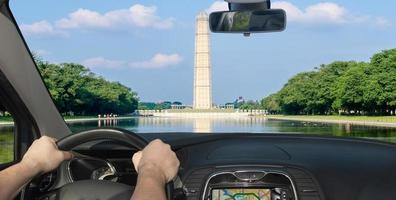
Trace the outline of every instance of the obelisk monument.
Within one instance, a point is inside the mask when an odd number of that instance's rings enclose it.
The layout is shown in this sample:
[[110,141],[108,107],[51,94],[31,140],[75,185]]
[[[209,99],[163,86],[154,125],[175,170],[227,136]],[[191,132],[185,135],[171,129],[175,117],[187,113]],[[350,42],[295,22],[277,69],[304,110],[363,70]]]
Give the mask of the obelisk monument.
[[195,45],[194,78],[194,90],[193,109],[212,109],[212,98],[211,75],[210,48],[209,26],[208,21],[208,15],[204,12],[200,12],[196,17],[196,24]]

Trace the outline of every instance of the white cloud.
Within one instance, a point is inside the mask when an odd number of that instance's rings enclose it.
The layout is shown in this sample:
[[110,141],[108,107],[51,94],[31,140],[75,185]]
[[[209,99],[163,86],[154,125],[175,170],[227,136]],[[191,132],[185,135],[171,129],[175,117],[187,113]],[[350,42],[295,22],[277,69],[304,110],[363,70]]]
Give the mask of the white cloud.
[[311,5],[306,7],[302,9],[291,3],[287,1],[277,1],[272,4],[272,8],[281,8],[285,10],[287,14],[288,21],[309,24],[336,24],[359,23],[366,23],[377,25],[389,25],[389,22],[385,18],[379,17],[375,18],[367,15],[356,15],[354,14],[344,7],[338,4],[330,2],[323,2]]
[[387,27],[392,26],[392,23],[387,19],[383,17],[376,17],[375,20],[375,25],[381,27]]
[[228,8],[228,3],[223,0],[219,0],[215,1],[215,2],[211,4],[211,5],[208,9],[204,10],[209,14],[213,12],[220,11],[226,11],[230,10]]
[[133,62],[128,62],[120,60],[115,60],[107,59],[103,57],[97,57],[89,58],[81,62],[82,65],[86,66],[91,69],[99,68],[106,69],[121,69],[130,67],[133,68],[139,68],[156,69],[163,68],[179,64],[182,60],[182,57],[178,54],[167,54],[157,53],[150,59],[145,61]]
[[26,35],[41,35],[54,36],[58,35],[62,36],[66,36],[66,33],[62,31],[57,30],[47,21],[44,20],[30,24],[21,24],[20,27],[21,31]]
[[164,68],[170,66],[179,64],[182,60],[182,57],[178,54],[168,54],[170,55],[164,54],[159,53],[155,55],[150,59],[146,61],[137,62],[133,62],[129,63],[130,68],[131,67],[138,68]]
[[92,69],[95,68],[99,68],[114,69],[122,67],[126,63],[123,61],[106,59],[102,57],[92,57],[94,58],[89,58],[83,61],[82,62],[81,64],[87,67]]
[[273,3],[272,8],[281,8],[285,10],[287,14],[289,21],[293,22],[314,23],[334,23],[338,24],[345,23],[351,20],[353,20],[348,11],[343,7],[337,4],[329,2],[315,4],[307,7],[303,10],[292,4],[286,1],[279,1]]
[[68,36],[68,30],[75,29],[125,29],[136,28],[171,29],[174,25],[174,18],[161,18],[157,13],[157,6],[145,6],[140,4],[136,4],[126,9],[113,10],[102,14],[98,12],[81,8],[71,13],[67,16],[52,23],[45,20],[40,21],[29,24],[24,24],[20,25],[20,28],[25,35],[29,36],[33,35],[44,36]]
[[113,29],[118,29],[126,26],[128,27],[130,26],[146,28],[165,29],[172,28],[174,24],[174,20],[170,18],[163,19],[157,15],[157,7],[153,6],[145,6],[140,4],[136,4],[127,9],[122,9],[110,11],[103,14],[98,12],[87,9],[83,9],[81,8],[76,11],[69,14],[68,17],[61,19],[55,22],[57,28],[64,29],[76,29],[80,28],[85,29],[90,28]]
[[38,49],[33,51],[36,55],[41,56],[41,57],[46,56],[51,54],[52,53],[48,51],[43,49]]

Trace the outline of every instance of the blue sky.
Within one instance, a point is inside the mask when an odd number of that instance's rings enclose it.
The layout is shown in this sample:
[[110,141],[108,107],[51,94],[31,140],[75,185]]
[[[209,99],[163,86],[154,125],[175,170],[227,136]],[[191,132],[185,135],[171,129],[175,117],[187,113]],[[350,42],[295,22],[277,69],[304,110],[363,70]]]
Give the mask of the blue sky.
[[[39,54],[46,60],[57,63],[66,62],[75,62],[85,64],[94,72],[110,80],[118,81],[138,92],[141,100],[158,102],[164,100],[181,101],[187,104],[192,104],[195,16],[198,12],[224,9],[225,4],[221,1],[197,0],[183,0],[161,1],[156,0],[136,1],[119,0],[115,1],[73,0],[39,0],[31,1],[13,0],[11,7],[31,50]],[[255,34],[247,38],[237,34],[211,34],[213,101],[219,104],[232,101],[239,96],[254,100],[259,99],[280,89],[290,77],[300,72],[312,70],[320,65],[337,60],[351,60],[368,61],[371,55],[383,49],[396,48],[396,12],[396,1],[349,0],[339,1],[288,0],[290,1],[273,1],[273,6],[286,9],[288,17],[288,27],[283,33]]]

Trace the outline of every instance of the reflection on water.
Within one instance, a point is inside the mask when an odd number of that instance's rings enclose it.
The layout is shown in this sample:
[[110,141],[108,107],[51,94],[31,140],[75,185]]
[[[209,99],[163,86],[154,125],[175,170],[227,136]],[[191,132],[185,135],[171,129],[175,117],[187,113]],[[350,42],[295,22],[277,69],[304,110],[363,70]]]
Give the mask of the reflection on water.
[[[108,120],[81,122],[77,122],[69,124],[70,128],[74,132],[100,127],[120,127],[137,133],[160,132],[173,132],[220,133],[246,132],[249,133],[294,133],[311,134],[330,135],[348,137],[360,137],[376,139],[387,141],[396,142],[396,128],[372,127],[347,124],[333,124],[290,121],[272,120],[261,117],[222,118],[197,118],[193,119],[175,118],[143,117],[137,117],[135,118],[116,120],[112,119]],[[12,128],[0,128],[0,135],[10,135],[12,132]]]
[[232,133],[237,132],[260,133],[293,133],[312,134],[329,135],[349,137],[360,137],[378,139],[380,140],[396,142],[396,128],[373,127],[347,124],[332,124],[320,123],[274,120],[258,117],[224,118],[192,118],[188,119],[180,118],[138,117],[132,119],[95,122],[86,122],[70,124],[70,128],[75,132],[91,128],[104,127],[120,127],[137,133],[160,132],[187,132],[206,133],[210,132],[217,133]]
[[198,133],[208,133],[212,132],[212,121],[207,118],[199,118],[194,120],[193,132]]

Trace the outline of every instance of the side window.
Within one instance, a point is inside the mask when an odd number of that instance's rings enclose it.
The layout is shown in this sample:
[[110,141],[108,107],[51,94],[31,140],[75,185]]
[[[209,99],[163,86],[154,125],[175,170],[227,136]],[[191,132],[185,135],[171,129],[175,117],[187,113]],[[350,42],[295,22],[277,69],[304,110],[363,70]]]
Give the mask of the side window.
[[15,149],[14,140],[15,136],[14,131],[14,122],[13,118],[3,105],[0,98],[0,164],[5,164],[14,161],[14,153]]

